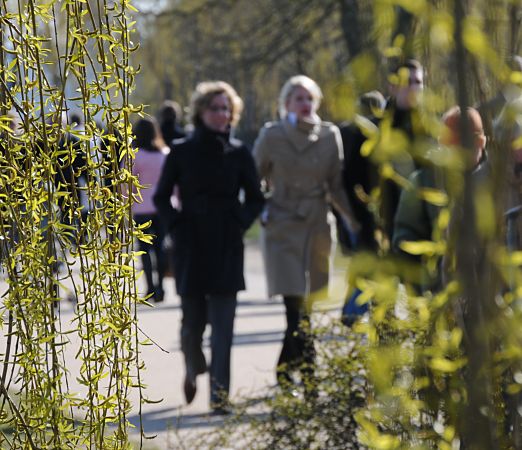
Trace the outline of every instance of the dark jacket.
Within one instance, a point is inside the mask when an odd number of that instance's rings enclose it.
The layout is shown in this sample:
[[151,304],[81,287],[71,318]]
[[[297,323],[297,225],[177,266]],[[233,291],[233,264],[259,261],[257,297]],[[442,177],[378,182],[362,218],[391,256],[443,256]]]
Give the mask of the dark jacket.
[[186,134],[182,128],[174,122],[167,121],[160,124],[160,129],[164,142],[169,145],[172,141],[176,139],[180,139],[186,137]]
[[[422,198],[421,193],[422,189],[430,189],[443,191],[443,187],[441,182],[437,180],[437,171],[435,167],[428,167],[426,166],[414,172],[409,179],[412,185],[411,189],[405,189],[401,191],[400,199],[394,221],[394,231],[392,243],[392,249],[397,253],[403,253],[400,247],[400,243],[411,241],[415,242],[422,241],[431,241],[435,222],[440,212],[440,207],[427,201]],[[420,260],[421,258],[416,257],[412,259]]]
[[[371,191],[379,185],[378,167],[373,162],[370,158],[361,155],[361,148],[366,138],[356,123],[351,123],[341,127],[340,130],[343,143],[344,154],[343,165],[343,182],[345,189],[356,219],[361,224],[361,228],[357,241],[357,249],[366,250],[377,250],[378,246],[375,236],[376,226],[375,220],[373,214],[369,211],[368,206],[356,193],[357,186],[362,188],[366,195],[370,195]],[[343,222],[338,220],[338,237],[342,245],[350,248],[350,242],[342,242],[343,236],[347,234],[343,229]],[[375,124],[379,123],[376,118],[369,118]]]
[[425,153],[434,143],[424,128],[418,112],[414,110],[402,110],[396,107],[394,100],[390,99],[387,104],[383,118],[369,118],[378,128],[391,128],[395,133],[400,132],[402,136],[392,135],[392,139],[403,138],[402,147],[396,149],[392,155],[385,149],[399,144],[388,140],[380,140],[369,157],[362,156],[360,152],[362,146],[367,139],[355,123],[341,128],[345,157],[344,164],[343,179],[346,190],[353,207],[355,216],[362,226],[357,245],[360,249],[375,250],[378,246],[375,237],[375,231],[377,227],[373,214],[369,211],[367,205],[358,198],[355,191],[355,186],[360,185],[366,194],[370,194],[373,189],[379,187],[381,192],[379,211],[381,228],[385,237],[391,242],[393,234],[394,218],[398,207],[401,189],[395,181],[379,177],[379,166],[385,162],[390,162],[397,173],[405,178],[409,177],[414,170],[421,168],[424,164]]
[[[164,165],[154,198],[154,202],[163,221],[173,236],[175,248],[175,267],[177,291],[179,295],[232,294],[245,288],[243,273],[243,235],[260,213],[264,202],[253,158],[247,148],[240,142],[223,133],[217,133],[203,127],[197,127],[191,137],[173,145]],[[173,209],[171,198],[176,184],[179,189],[180,210]],[[244,193],[240,202],[240,190]]]
[[[405,141],[402,148],[396,149],[390,161],[395,171],[404,178],[408,178],[415,171],[427,164],[426,153],[432,148],[435,143],[430,134],[425,128],[419,113],[416,109],[408,110],[402,110],[397,107],[393,99],[388,102],[383,120],[379,124],[382,129],[383,121],[391,121],[391,127],[394,132],[401,132]],[[391,242],[394,232],[394,220],[397,210],[401,193],[401,188],[395,181],[388,179],[381,179],[381,200],[380,211],[383,229],[384,233]],[[397,145],[397,142],[384,142],[385,145]],[[394,140],[400,137],[395,135]]]
[[[407,264],[411,273],[418,277],[416,287],[419,293],[425,290],[437,291],[442,287],[441,268],[441,258],[436,258],[410,254],[401,248],[401,243],[426,241],[432,242],[438,239],[433,233],[437,229],[436,224],[442,207],[446,205],[447,199],[444,199],[448,191],[447,186],[448,182],[446,173],[443,167],[439,167],[434,164],[430,165],[426,163],[423,167],[413,173],[409,179],[412,187],[402,190],[394,221],[394,229],[392,243],[392,250],[403,264]],[[429,200],[425,196],[430,192],[436,196]]]

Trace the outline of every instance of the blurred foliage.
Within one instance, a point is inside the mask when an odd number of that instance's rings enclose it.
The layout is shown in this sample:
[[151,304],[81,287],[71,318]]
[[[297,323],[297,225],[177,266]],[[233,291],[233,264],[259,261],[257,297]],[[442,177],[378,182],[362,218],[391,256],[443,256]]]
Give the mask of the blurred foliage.
[[[354,326],[366,339],[356,341],[357,351],[341,338],[340,354],[325,352],[320,359],[316,380],[317,397],[278,397],[267,404],[268,415],[238,428],[245,431],[240,437],[228,428],[211,436],[211,445],[232,446],[238,442],[249,448],[481,448],[521,448],[521,350],[520,259],[515,245],[507,245],[510,236],[504,213],[510,206],[522,204],[520,184],[514,173],[513,145],[499,130],[504,126],[511,130],[513,123],[494,123],[501,109],[494,110],[495,101],[502,101],[508,83],[517,83],[519,74],[507,65],[508,56],[520,52],[521,1],[509,0],[457,2],[446,0],[250,2],[168,1],[163,10],[147,11],[139,26],[146,52],[136,55],[143,70],[139,100],[155,106],[165,97],[173,96],[185,104],[195,82],[208,78],[222,78],[234,84],[247,102],[241,133],[252,140],[263,121],[274,119],[279,88],[288,76],[303,72],[316,80],[326,93],[320,115],[337,122],[351,119],[356,111],[355,100],[362,92],[375,88],[387,91],[387,69],[397,60],[415,56],[426,67],[426,89],[421,100],[416,125],[425,131],[427,140],[419,140],[411,150],[413,157],[430,161],[447,175],[447,192],[426,189],[419,193],[421,199],[442,208],[431,240],[403,244],[403,250],[420,258],[421,264],[398,263],[384,242],[378,255],[358,255],[350,265],[350,277],[363,292],[362,299],[371,301],[370,321]],[[488,140],[489,183],[481,183],[468,169],[471,138],[464,125],[463,146],[452,153],[432,152],[440,132],[439,115],[453,105],[480,107]],[[385,116],[378,129],[366,127],[367,140],[362,152],[378,166],[380,177],[410,189],[411,185],[396,162],[405,156],[405,140]],[[381,189],[366,194],[369,205],[379,223]],[[174,51],[159,58],[151,56],[159,41],[171,41]],[[425,281],[439,275],[443,286],[430,291],[424,288]],[[363,391],[352,385],[355,372],[365,378]],[[343,414],[346,421],[336,421]]]

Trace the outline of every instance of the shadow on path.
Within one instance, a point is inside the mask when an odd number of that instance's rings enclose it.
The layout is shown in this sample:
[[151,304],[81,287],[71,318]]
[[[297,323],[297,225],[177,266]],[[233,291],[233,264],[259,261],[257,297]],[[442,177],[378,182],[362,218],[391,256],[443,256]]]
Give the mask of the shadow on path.
[[[265,411],[255,412],[245,412],[246,408],[266,401],[268,397],[264,396],[245,400],[237,405],[237,412],[229,416],[214,416],[209,412],[193,414],[182,414],[182,406],[171,408],[165,408],[141,414],[144,431],[147,437],[166,430],[171,431],[212,427],[219,427],[225,424],[242,424],[247,423],[253,420],[261,420],[269,416],[269,412]],[[140,424],[140,416],[137,414],[129,417],[129,421],[139,430]]]
[[[284,330],[275,330],[273,331],[269,331],[249,333],[235,333],[233,339],[233,346],[258,345],[280,343],[284,337]],[[203,348],[210,348],[210,338],[208,334],[205,334],[203,341]],[[181,350],[179,341],[176,341],[173,346],[169,351],[175,352]]]
[[[253,307],[257,308],[280,307],[284,306],[282,300],[269,300],[261,298],[262,299],[248,300],[243,300],[239,299],[237,305],[238,311],[246,307],[250,308]],[[139,305],[139,313],[153,313],[159,310],[180,310],[180,305],[178,301],[173,305],[170,301],[167,303],[152,303],[152,306]]]

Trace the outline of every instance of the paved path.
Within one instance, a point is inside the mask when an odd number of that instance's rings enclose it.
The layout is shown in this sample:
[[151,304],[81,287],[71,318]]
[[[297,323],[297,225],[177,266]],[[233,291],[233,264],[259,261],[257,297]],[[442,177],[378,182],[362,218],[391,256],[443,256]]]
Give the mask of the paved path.
[[[192,405],[185,405],[182,390],[184,373],[179,334],[181,314],[179,300],[174,291],[174,280],[169,277],[166,281],[166,294],[164,303],[151,308],[143,306],[139,308],[139,324],[144,333],[158,345],[142,347],[142,358],[146,366],[141,378],[147,386],[146,394],[149,399],[162,402],[142,405],[142,419],[146,435],[157,435],[156,439],[144,443],[144,449],[180,449],[179,439],[185,439],[220,425],[222,418],[209,416],[209,382],[207,373],[198,377],[198,392]],[[256,243],[251,242],[246,245],[245,264],[247,290],[239,295],[235,326],[235,334],[232,353],[231,400],[239,402],[247,397],[267,395],[275,382],[274,369],[282,341],[285,323],[282,301],[267,299],[263,266],[259,249]],[[341,264],[334,277],[333,302],[326,306],[339,306],[344,285],[342,279],[346,267]],[[134,406],[130,421],[139,428],[138,394],[134,393],[131,398]],[[79,368],[79,362],[74,360],[74,344],[67,358],[71,375]],[[63,324],[74,317],[72,307],[64,302],[62,313]],[[205,337],[205,353],[209,355],[208,328]],[[139,433],[136,429],[135,441],[139,442]]]
[[[140,311],[139,321],[142,329],[169,354],[153,346],[143,348],[143,358],[147,367],[144,377],[148,386],[147,393],[151,399],[163,399],[163,403],[144,405],[142,417],[146,434],[159,434],[154,441],[158,448],[178,448],[176,443],[179,436],[193,435],[220,424],[222,419],[208,416],[209,381],[207,374],[198,377],[198,393],[192,405],[184,405],[182,383],[184,374],[180,347],[179,330],[181,314],[178,297],[174,295],[172,279],[169,284],[165,304],[152,309]],[[285,327],[284,308],[281,300],[271,300],[267,299],[264,270],[259,247],[251,242],[246,246],[245,259],[245,271],[247,290],[239,294],[232,354],[231,385],[231,399],[241,403],[248,396],[260,397],[268,394],[275,383],[275,367],[281,346]],[[341,261],[336,261],[336,269],[330,288],[331,300],[325,308],[338,308],[345,288],[343,276],[347,266]],[[138,424],[138,417],[132,417],[132,422]],[[210,354],[207,344],[206,355]]]
[[[209,383],[208,374],[197,377],[198,391],[195,399],[191,405],[185,405],[182,390],[182,384],[184,373],[179,334],[181,314],[178,297],[174,295],[173,279],[169,279],[165,303],[152,309],[141,309],[139,315],[139,324],[146,334],[169,353],[166,353],[155,346],[151,346],[143,348],[143,358],[147,367],[144,377],[147,386],[147,395],[152,399],[163,399],[163,403],[144,405],[142,415],[146,434],[159,434],[154,441],[158,448],[176,448],[177,435],[196,434],[220,423],[222,419],[215,417],[209,417]],[[268,301],[266,293],[264,275],[261,258],[257,245],[247,245],[245,262],[247,290],[239,295],[232,354],[231,385],[232,401],[239,401],[244,397],[266,393],[268,387],[275,383],[274,369],[283,337],[284,323],[284,310],[281,301]],[[208,327],[205,336],[205,354],[209,356],[208,338],[209,332]],[[130,420],[137,425],[140,419],[135,415]]]

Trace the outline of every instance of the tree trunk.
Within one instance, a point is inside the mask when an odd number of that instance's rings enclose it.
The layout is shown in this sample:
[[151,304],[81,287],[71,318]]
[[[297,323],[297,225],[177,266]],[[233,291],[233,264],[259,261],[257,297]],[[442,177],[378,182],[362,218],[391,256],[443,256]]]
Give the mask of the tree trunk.
[[403,35],[405,39],[404,42],[403,54],[405,58],[414,58],[415,56],[413,46],[413,36],[415,20],[415,16],[403,8],[398,6],[396,9],[396,17],[397,17],[395,30],[392,36],[392,44],[398,35]]
[[341,27],[351,60],[362,51],[364,42],[363,41],[363,34],[361,31],[358,0],[339,0],[339,2],[341,13]]
[[522,19],[522,7],[519,2],[518,5],[515,1],[511,6],[509,15],[510,19],[510,51],[512,55],[519,53],[520,49],[520,31]]
[[[470,449],[498,449],[495,429],[496,425],[494,419],[495,413],[491,380],[491,369],[492,365],[488,322],[495,319],[489,314],[490,292],[492,288],[488,270],[491,268],[484,248],[486,244],[478,234],[476,224],[476,213],[474,203],[474,179],[471,171],[465,171],[464,189],[456,209],[460,217],[452,219],[456,222],[456,248],[457,274],[461,284],[462,296],[460,310],[464,312],[463,322],[465,334],[464,346],[468,362],[465,375],[467,396],[467,402],[462,427],[462,439],[464,447]],[[466,61],[467,54],[462,37],[462,22],[465,15],[462,1],[455,0],[455,41],[457,77],[457,89],[458,101],[462,112],[470,105],[467,89],[467,79],[469,75],[469,67]],[[461,132],[463,147],[471,152],[473,147],[473,138],[467,115],[461,114]]]

